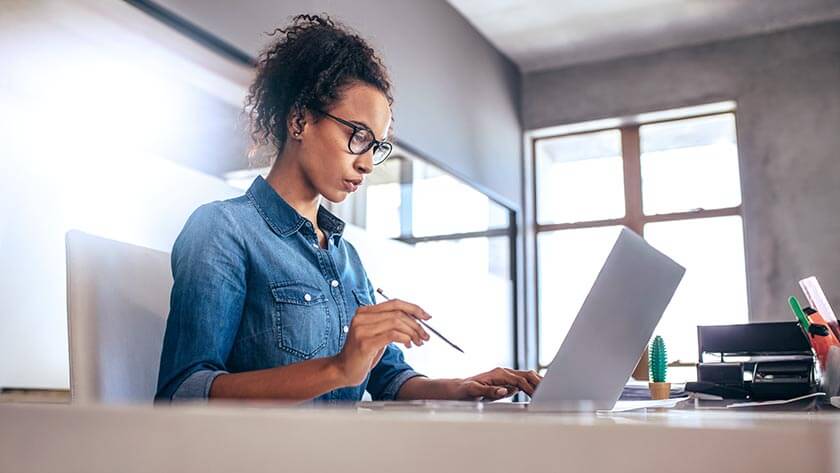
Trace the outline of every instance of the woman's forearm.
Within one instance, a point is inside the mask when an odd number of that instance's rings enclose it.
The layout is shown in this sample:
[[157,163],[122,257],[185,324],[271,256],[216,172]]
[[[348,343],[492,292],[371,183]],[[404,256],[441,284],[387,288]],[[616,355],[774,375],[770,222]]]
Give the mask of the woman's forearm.
[[284,366],[260,370],[236,373],[222,374],[215,378],[210,390],[210,399],[228,398],[233,399],[276,399],[302,401],[311,399],[346,385],[341,371],[335,357],[330,357],[310,360]]
[[397,395],[397,400],[410,400],[425,399],[448,400],[457,399],[456,390],[463,380],[451,379],[431,379],[421,376],[408,379],[401,387]]

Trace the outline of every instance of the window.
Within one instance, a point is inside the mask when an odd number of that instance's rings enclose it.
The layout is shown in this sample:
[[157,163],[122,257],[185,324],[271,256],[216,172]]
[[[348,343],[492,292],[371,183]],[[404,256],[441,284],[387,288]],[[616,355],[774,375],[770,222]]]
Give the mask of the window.
[[337,209],[342,217],[374,234],[398,240],[414,246],[422,261],[433,262],[435,268],[455,268],[473,276],[458,281],[451,294],[438,294],[436,302],[458,313],[457,343],[470,346],[469,368],[447,356],[438,357],[452,366],[433,366],[434,372],[457,376],[480,369],[515,365],[515,266],[513,246],[515,239],[515,215],[513,211],[449,172],[395,147],[394,155],[367,177],[367,184],[349,198]]
[[747,322],[748,316],[740,185],[734,111],[629,125],[610,129],[544,137],[534,139],[534,172],[536,213],[538,358],[541,369],[550,363],[585,298],[622,225],[628,226],[688,269],[684,278],[655,332],[663,336],[669,348],[669,359],[679,365],[697,362],[696,325]]
[[[457,321],[450,317],[431,324],[470,353],[467,357],[452,357],[451,349],[442,344],[426,347],[423,352],[430,355],[414,359],[418,352],[406,350],[406,358],[420,371],[443,377],[464,376],[497,366],[516,366],[515,309],[516,282],[515,242],[515,212],[446,170],[412,154],[396,146],[392,156],[365,178],[365,185],[338,205],[322,203],[348,223],[365,229],[368,234],[404,242],[413,247],[424,267],[416,269],[419,282],[433,277],[442,280],[452,279],[452,290],[434,294],[434,300],[416,301],[427,307],[443,307],[447,314],[457,315]],[[226,175],[228,184],[245,190],[258,174],[267,175],[268,168],[232,172]]]

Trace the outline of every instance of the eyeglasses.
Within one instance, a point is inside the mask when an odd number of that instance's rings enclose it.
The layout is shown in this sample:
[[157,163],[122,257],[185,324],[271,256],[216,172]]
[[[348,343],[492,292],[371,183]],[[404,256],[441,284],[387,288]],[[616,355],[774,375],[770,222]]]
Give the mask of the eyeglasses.
[[385,161],[389,156],[393,148],[393,144],[384,140],[376,140],[373,131],[364,126],[361,126],[333,115],[324,111],[319,112],[323,114],[337,122],[352,129],[352,133],[348,141],[348,149],[351,154],[361,155],[373,148],[373,164],[378,165]]

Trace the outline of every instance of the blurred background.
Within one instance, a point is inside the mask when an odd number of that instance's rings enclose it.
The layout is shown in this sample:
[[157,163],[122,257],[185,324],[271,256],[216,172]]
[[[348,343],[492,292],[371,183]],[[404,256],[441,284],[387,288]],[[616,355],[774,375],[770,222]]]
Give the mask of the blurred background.
[[498,365],[543,369],[551,362],[622,225],[630,227],[687,268],[687,275],[656,331],[667,339],[677,379],[692,379],[697,356],[696,325],[792,319],[784,303],[802,277],[817,275],[835,308],[840,306],[840,5],[837,0],[670,0],[562,2],[543,0],[356,1],[88,0],[0,0],[0,389],[66,390],[69,382],[64,234],[72,229],[167,252],[189,214],[202,203],[239,195],[271,164],[268,156],[249,157],[250,144],[242,108],[257,54],[270,39],[266,34],[301,12],[327,13],[357,30],[380,51],[395,83],[396,151],[356,195],[331,209],[351,224],[347,236],[359,250],[374,284],[393,296],[417,302],[435,316],[436,326],[467,351],[468,357],[458,357],[438,342],[406,354],[417,369],[433,376],[463,376]]

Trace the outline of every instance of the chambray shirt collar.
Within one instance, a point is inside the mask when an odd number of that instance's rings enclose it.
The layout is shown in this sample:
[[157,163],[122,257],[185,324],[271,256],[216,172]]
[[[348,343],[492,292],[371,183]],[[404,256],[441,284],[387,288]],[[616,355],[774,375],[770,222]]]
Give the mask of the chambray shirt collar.
[[319,227],[326,232],[327,236],[336,240],[340,239],[346,224],[339,218],[330,212],[323,206],[320,206],[317,214],[317,222]]
[[[261,175],[256,177],[246,194],[257,210],[274,232],[283,237],[287,237],[298,231],[307,221],[274,190]],[[317,224],[326,233],[329,238],[340,238],[343,233],[345,223],[322,206],[319,206],[317,217]]]

